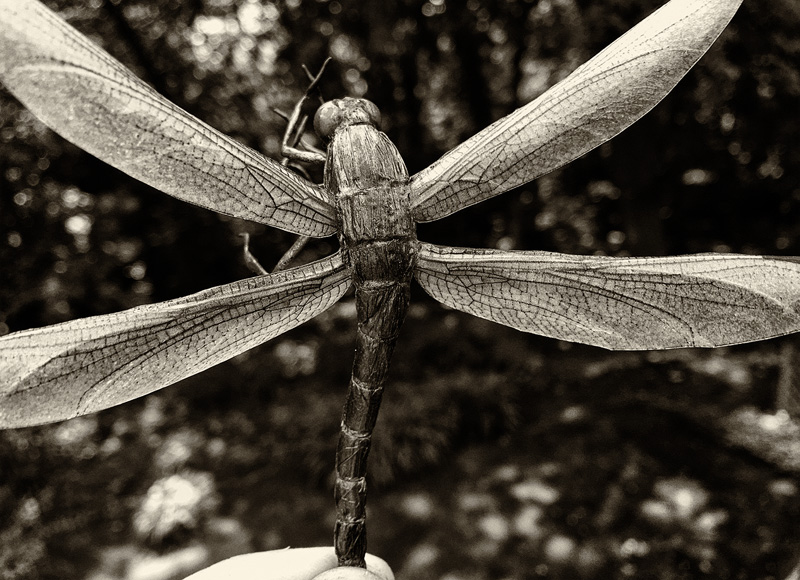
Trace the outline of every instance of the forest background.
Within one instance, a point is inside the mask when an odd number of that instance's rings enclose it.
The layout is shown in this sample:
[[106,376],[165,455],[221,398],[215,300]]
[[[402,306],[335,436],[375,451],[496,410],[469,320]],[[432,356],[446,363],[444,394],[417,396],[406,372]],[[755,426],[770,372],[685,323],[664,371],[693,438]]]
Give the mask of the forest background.
[[[445,309],[415,287],[409,317],[399,339],[370,463],[370,551],[385,558],[403,578],[784,578],[794,564],[800,532],[800,429],[789,413],[798,407],[794,389],[795,337],[727,349],[618,354],[531,336]],[[193,568],[242,551],[329,544],[334,514],[331,493],[335,441],[352,355],[355,321],[352,300],[346,299],[326,314],[243,356],[142,400],[62,424],[0,433],[0,578],[179,578]],[[284,122],[272,109],[290,111],[307,83],[301,64],[315,71],[328,55],[334,59],[320,84],[323,97],[366,96],[383,112],[383,129],[398,146],[412,175],[482,128],[542,93],[660,5],[652,0],[338,1],[128,0],[46,2],[169,99],[227,134],[277,159]],[[617,138],[571,164],[530,184],[417,229],[421,240],[449,245],[632,256],[717,252],[800,255],[800,5],[793,0],[746,0],[731,24],[704,58],[658,107]],[[188,205],[140,184],[60,139],[0,89],[0,332],[20,330],[173,298],[249,276],[242,259],[242,232],[251,233],[253,253],[269,268],[293,242],[291,235]],[[335,239],[310,243],[297,263],[334,252]]]

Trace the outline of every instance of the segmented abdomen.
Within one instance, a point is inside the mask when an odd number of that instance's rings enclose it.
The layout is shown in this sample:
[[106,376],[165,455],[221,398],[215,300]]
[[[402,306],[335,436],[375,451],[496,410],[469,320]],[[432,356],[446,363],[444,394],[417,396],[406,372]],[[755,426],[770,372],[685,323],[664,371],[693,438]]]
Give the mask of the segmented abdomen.
[[392,352],[409,303],[411,273],[416,253],[414,243],[409,240],[391,240],[359,245],[352,253],[358,323],[355,358],[341,425],[341,431],[337,451],[335,497],[338,513],[334,536],[336,552],[340,566],[364,566],[364,556],[366,552],[366,529],[365,522],[367,458]]

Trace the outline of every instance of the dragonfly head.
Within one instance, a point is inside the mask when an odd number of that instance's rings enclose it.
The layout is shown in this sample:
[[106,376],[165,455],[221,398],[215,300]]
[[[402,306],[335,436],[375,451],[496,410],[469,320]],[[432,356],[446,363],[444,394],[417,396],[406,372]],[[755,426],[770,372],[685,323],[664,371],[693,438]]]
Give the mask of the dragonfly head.
[[314,120],[314,127],[317,134],[324,139],[330,139],[339,127],[360,124],[369,124],[376,127],[380,124],[380,111],[374,103],[365,99],[347,97],[326,102],[317,110]]

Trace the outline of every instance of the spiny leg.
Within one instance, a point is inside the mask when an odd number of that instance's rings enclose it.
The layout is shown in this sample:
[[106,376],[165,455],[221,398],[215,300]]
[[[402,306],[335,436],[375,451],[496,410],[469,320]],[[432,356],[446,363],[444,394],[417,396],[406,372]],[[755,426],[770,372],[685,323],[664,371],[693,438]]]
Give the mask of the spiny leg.
[[249,249],[250,233],[242,233],[240,234],[244,239],[243,250],[245,265],[253,272],[257,275],[265,275],[269,273],[258,261]]
[[[307,179],[312,180],[306,168],[297,162],[310,163],[320,163],[319,159],[325,157],[325,152],[306,142],[302,137],[305,133],[305,129],[308,119],[308,115],[301,115],[299,119],[292,120],[292,116],[279,109],[275,108],[272,110],[288,123],[282,142],[282,152],[284,156],[281,161],[281,165],[289,167],[302,175]],[[315,154],[318,159],[310,160],[303,156],[311,153]],[[297,151],[301,146],[305,151]],[[294,124],[294,129],[290,128],[292,123]],[[293,135],[289,139],[290,131]],[[283,145],[284,140],[287,144],[292,145]]]
[[297,237],[293,244],[284,254],[273,269],[273,272],[277,272],[283,270],[289,262],[297,256],[309,240],[311,237],[302,235]]
[[311,92],[315,89],[331,58],[329,57],[323,64],[317,75],[311,75],[307,68],[303,67],[310,79],[310,82],[303,96],[296,104],[288,120],[288,124],[282,142],[281,152],[284,158],[299,161],[315,163],[324,163],[326,159],[325,153],[313,147],[307,146],[311,150],[305,151],[298,148],[308,117],[301,112],[308,101]]
[[[286,114],[279,110],[275,109],[276,113],[287,121],[287,126],[282,140],[281,151],[283,158],[280,163],[284,166],[289,166],[290,162],[324,163],[326,159],[325,152],[303,141],[308,116],[303,114],[302,110],[310,97],[310,93],[315,89],[331,58],[329,57],[323,64],[318,73],[314,76],[304,64],[303,69],[308,77],[310,82],[304,94],[294,107],[291,115]],[[283,270],[292,259],[297,256],[309,240],[310,236],[299,236],[274,267],[273,272]],[[250,270],[257,274],[264,274],[268,273],[249,250],[249,234],[241,234],[245,237],[244,248],[244,257],[245,263]],[[310,180],[308,173],[302,166],[292,163],[291,168]]]

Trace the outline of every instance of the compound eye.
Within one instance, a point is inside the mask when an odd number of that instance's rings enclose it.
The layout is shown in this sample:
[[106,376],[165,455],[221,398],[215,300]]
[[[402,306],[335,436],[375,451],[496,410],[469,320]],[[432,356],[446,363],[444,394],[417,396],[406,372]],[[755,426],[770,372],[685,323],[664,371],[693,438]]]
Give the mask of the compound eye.
[[380,126],[381,119],[381,115],[380,111],[376,105],[369,100],[363,99],[365,111],[367,112],[369,118],[371,123],[376,127]]
[[330,101],[323,104],[317,111],[314,118],[314,127],[318,136],[325,139],[329,139],[333,134],[335,130],[341,122],[341,113],[339,108],[334,101]]

